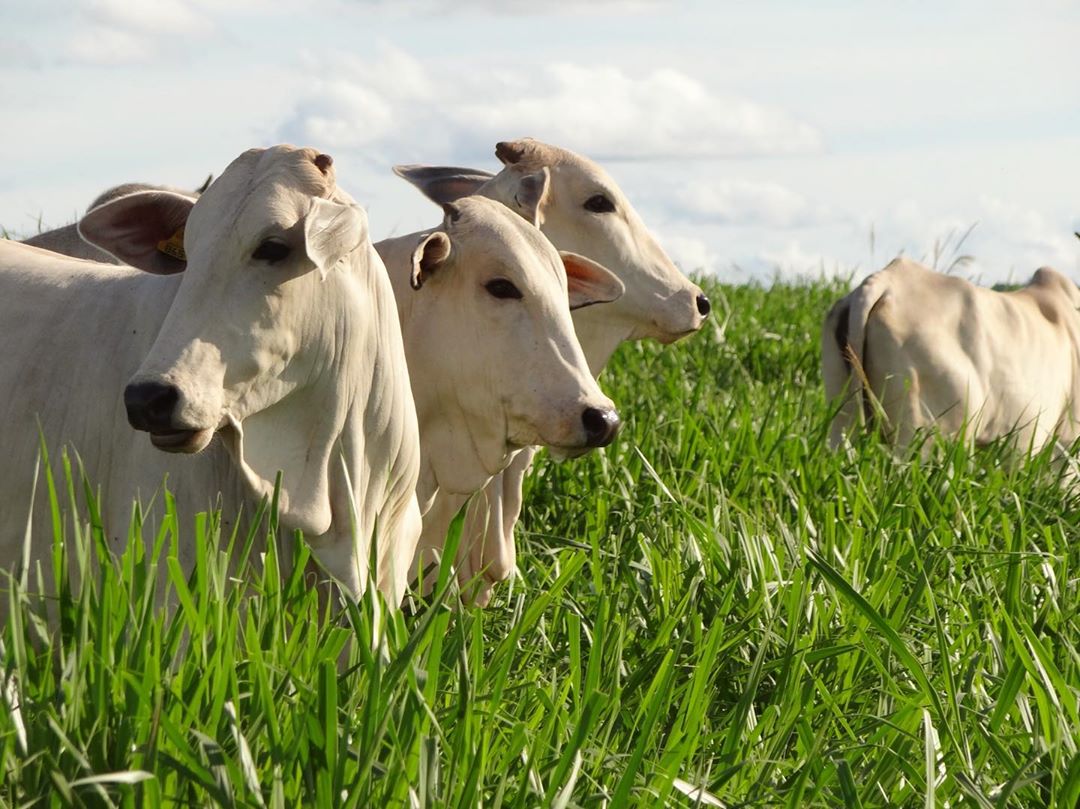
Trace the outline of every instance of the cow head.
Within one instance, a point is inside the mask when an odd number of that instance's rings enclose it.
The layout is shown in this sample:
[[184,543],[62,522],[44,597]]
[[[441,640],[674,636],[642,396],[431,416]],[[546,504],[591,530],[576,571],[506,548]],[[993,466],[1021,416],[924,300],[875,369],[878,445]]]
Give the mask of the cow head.
[[601,167],[581,155],[528,138],[497,144],[496,154],[505,166],[497,175],[466,169],[401,165],[394,170],[439,204],[473,193],[497,200],[529,218],[529,188],[537,174],[546,168],[550,173],[550,186],[537,211],[541,229],[557,248],[585,255],[611,270],[625,285],[625,293],[616,303],[575,316],[574,321],[581,329],[582,343],[595,365],[589,343],[590,327],[605,329],[622,339],[653,338],[670,343],[700,328],[711,307],[701,289],[687,279],[668,258],[612,178]]
[[152,347],[123,393],[130,423],[162,450],[179,453],[200,452],[219,434],[255,496],[271,493],[277,472],[282,472],[281,512],[283,524],[316,536],[327,532],[331,521],[330,480],[341,452],[341,437],[354,405],[372,399],[383,412],[402,410],[415,428],[401,342],[384,267],[370,244],[364,212],[336,186],[330,158],[309,149],[282,146],[245,152],[197,200],[165,191],[146,191],[121,197],[90,211],[79,225],[85,239],[138,268],[157,273],[183,272],[171,306]]
[[[616,300],[622,292],[622,283],[604,268],[578,255],[558,252],[537,229],[496,202],[479,196],[447,204],[442,228],[417,237],[409,265],[409,289],[397,278],[407,353],[420,422],[423,451],[441,487],[463,493],[475,491],[504,466],[511,450],[528,445],[545,445],[570,456],[609,443],[620,424],[611,401],[601,393],[588,368],[574,331],[567,302],[579,307]],[[536,188],[536,200],[542,199],[544,187]],[[465,455],[476,458],[471,466]]]

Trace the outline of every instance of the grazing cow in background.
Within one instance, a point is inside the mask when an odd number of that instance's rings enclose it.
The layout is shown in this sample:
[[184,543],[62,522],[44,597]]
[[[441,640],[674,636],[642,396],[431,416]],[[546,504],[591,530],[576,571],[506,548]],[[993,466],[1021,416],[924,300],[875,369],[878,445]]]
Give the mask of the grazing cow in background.
[[1038,270],[1026,287],[1004,293],[976,286],[965,280],[938,273],[906,258],[897,258],[832,307],[824,322],[822,339],[823,375],[828,398],[846,397],[831,426],[830,444],[837,448],[860,419],[860,410],[872,415],[871,395],[876,398],[887,421],[886,434],[901,447],[909,446],[917,429],[935,427],[947,436],[966,430],[967,437],[978,445],[1012,434],[1020,448],[1038,450],[1055,440],[1069,446],[1080,433],[1080,293],[1074,283],[1049,267]]
[[[424,515],[424,538],[418,550],[417,565],[427,566],[441,551],[451,519],[465,501],[505,468],[516,450],[529,445],[546,445],[565,455],[576,455],[611,442],[620,424],[611,401],[598,389],[574,332],[569,307],[582,307],[616,300],[624,286],[606,269],[578,255],[558,252],[535,226],[493,200],[477,197],[447,204],[442,227],[383,241],[375,245],[387,267],[395,290],[420,428],[421,468],[418,496]],[[476,573],[466,552],[455,561],[463,585]],[[532,199],[539,201],[546,189],[546,172],[531,189]]]
[[[0,318],[6,345],[0,356],[0,494],[0,562],[6,569],[21,561],[41,426],[57,472],[61,445],[76,450],[91,484],[99,488],[105,535],[118,551],[125,541],[134,497],[146,503],[167,475],[183,518],[221,503],[226,521],[271,493],[281,472],[280,521],[286,529],[300,529],[329,574],[357,596],[371,577],[392,603],[402,598],[421,525],[415,490],[419,469],[418,429],[393,294],[384,266],[370,243],[364,211],[336,186],[330,157],[309,149],[281,146],[244,152],[198,200],[168,191],[140,191],[95,207],[78,225],[83,237],[131,267],[85,262],[14,242],[0,242]],[[29,564],[47,560],[52,539],[48,510],[39,491],[33,514]],[[194,547],[181,544],[179,561],[190,570]],[[373,541],[378,570],[368,571]]]
[[[673,265],[613,179],[596,163],[573,152],[528,138],[496,144],[496,155],[505,166],[497,175],[473,169],[421,166],[398,166],[394,170],[439,205],[471,195],[488,197],[529,218],[531,207],[537,207],[539,227],[556,248],[586,256],[612,271],[626,287],[623,296],[609,305],[584,308],[573,312],[573,324],[592,373],[598,376],[614,351],[623,341],[650,338],[669,344],[700,329],[711,308],[707,297]],[[515,568],[516,556],[513,533],[522,505],[522,484],[536,450],[529,447],[518,453],[506,470],[494,478],[469,506],[460,546],[470,556],[469,576],[483,575],[474,600],[481,605],[488,603],[493,585],[509,577]],[[544,170],[550,172],[550,185],[537,206],[531,203],[530,188]],[[426,521],[422,545],[434,544]]]
[[[23,240],[22,243],[70,256],[105,263],[120,264],[119,259],[89,243],[80,236],[78,230],[78,222],[69,225],[43,232]],[[108,189],[97,197],[87,209],[88,211],[122,196],[144,191],[165,191],[187,196],[194,200],[209,187],[212,180],[211,174],[196,191],[191,192],[164,186],[141,183],[128,183]]]

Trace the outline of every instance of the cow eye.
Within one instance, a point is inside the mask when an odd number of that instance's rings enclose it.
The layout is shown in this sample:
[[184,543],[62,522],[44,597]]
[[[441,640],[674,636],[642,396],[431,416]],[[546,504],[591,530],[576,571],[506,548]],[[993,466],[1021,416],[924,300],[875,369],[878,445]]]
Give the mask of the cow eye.
[[490,281],[485,284],[486,290],[494,297],[500,299],[521,299],[523,296],[520,290],[510,281],[506,279],[499,278]]
[[271,264],[277,263],[287,258],[291,252],[292,248],[283,242],[272,239],[266,239],[260,244],[252,254],[252,259],[260,261],[265,261]]
[[584,204],[585,209],[594,213],[609,213],[615,211],[615,205],[608,197],[602,194],[596,194],[588,199]]

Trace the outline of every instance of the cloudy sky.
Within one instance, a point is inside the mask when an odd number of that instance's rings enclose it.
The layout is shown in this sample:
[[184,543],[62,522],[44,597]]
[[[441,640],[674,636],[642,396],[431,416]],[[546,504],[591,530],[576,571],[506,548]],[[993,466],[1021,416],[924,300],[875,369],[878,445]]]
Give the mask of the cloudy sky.
[[0,186],[0,226],[20,236],[72,221],[102,189],[136,179],[192,187],[248,147],[286,141],[319,147],[335,156],[340,183],[368,207],[376,239],[434,225],[440,212],[389,171],[394,163],[456,164],[496,170],[495,141],[529,135],[585,153],[606,165],[679,265],[738,280],[823,272],[860,276],[901,252],[948,266],[958,254],[975,256],[960,272],[986,280],[1023,279],[1042,264],[1080,275],[1080,94],[1080,4],[1069,0],[898,2],[661,0],[90,0],[39,0],[0,7],[0,82],[4,103]]

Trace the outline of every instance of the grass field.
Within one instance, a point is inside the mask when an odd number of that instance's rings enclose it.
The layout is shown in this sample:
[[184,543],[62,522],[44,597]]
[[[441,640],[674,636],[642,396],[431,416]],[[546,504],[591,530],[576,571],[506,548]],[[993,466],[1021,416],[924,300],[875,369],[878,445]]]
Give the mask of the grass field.
[[[553,806],[1076,807],[1080,801],[1080,511],[1043,456],[1019,467],[998,447],[971,453],[958,445],[940,446],[930,461],[897,461],[878,440],[861,440],[849,454],[825,451],[828,412],[819,375],[819,321],[842,286],[816,283],[766,288],[706,285],[718,316],[705,332],[677,346],[624,345],[602,381],[628,423],[614,447],[572,463],[538,462],[528,482],[517,580],[501,588],[487,611],[452,609],[452,591],[404,616],[369,599],[333,620],[320,615],[317,595],[298,576],[282,582],[272,555],[245,595],[226,575],[211,523],[190,516],[105,566],[100,582],[78,596],[60,593],[61,630],[42,651],[41,623],[18,603],[2,635],[5,707],[0,713],[0,805],[124,805],[519,807]],[[170,571],[180,607],[170,617],[154,613],[150,564],[168,565],[164,550],[174,541],[203,543],[202,563],[190,578]],[[96,551],[95,541],[69,539],[68,564]]]

